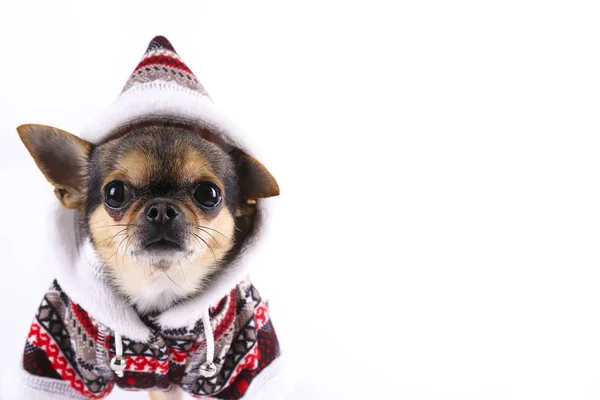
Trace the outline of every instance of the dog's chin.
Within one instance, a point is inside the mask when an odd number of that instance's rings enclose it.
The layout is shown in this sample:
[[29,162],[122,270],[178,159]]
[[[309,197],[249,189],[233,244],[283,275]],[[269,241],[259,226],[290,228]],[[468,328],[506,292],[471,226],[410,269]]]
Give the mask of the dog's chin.
[[141,246],[132,252],[132,255],[136,261],[149,264],[155,268],[164,269],[169,269],[175,264],[180,263],[182,260],[187,259],[192,256],[194,252],[175,242],[164,240],[160,240]]

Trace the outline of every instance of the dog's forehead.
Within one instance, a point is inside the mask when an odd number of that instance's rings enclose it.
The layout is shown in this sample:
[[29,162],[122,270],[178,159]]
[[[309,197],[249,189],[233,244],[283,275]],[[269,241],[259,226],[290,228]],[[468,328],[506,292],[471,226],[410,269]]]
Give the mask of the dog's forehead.
[[229,160],[228,155],[213,144],[207,141],[192,131],[179,128],[150,126],[134,130],[122,137],[102,145],[100,151],[100,162],[105,180],[122,179],[129,181],[133,186],[144,186],[153,181],[162,180],[179,182],[183,184],[196,182],[201,179],[218,179],[227,172]]

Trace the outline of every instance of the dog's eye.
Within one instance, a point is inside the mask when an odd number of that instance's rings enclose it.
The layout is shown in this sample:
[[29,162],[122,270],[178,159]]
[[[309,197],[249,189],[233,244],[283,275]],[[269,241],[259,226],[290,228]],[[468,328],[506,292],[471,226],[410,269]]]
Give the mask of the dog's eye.
[[130,189],[124,182],[120,181],[111,181],[105,188],[105,202],[110,208],[117,209],[121,208],[129,203],[132,197],[132,194]]
[[211,208],[216,206],[222,201],[222,196],[218,186],[210,182],[201,182],[194,193],[194,198],[200,205],[204,207]]

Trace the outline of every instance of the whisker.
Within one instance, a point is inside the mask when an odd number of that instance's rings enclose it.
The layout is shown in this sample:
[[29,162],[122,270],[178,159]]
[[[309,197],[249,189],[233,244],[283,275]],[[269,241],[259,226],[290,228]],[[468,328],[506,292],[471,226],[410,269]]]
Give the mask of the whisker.
[[187,280],[185,276],[185,274],[181,265],[181,261],[182,260],[178,259],[178,262],[181,273],[184,280],[189,287],[189,282]]
[[[138,224],[131,223],[127,224],[118,224],[106,225],[98,227],[96,228],[101,228],[116,227],[114,226],[121,227],[129,227],[133,226],[136,227],[140,225]],[[90,226],[94,226],[99,223],[104,222],[102,221],[97,221],[99,222],[91,223]]]
[[117,252],[114,253],[104,261],[100,267],[100,269],[102,269],[107,265],[109,260],[117,254]]
[[151,259],[148,261],[149,265],[151,274],[155,283],[159,286],[161,286],[159,282],[157,281],[155,276],[154,274],[153,263],[151,263]]
[[185,290],[180,286],[174,281],[173,280],[168,274],[165,270],[162,270],[163,274],[165,274],[169,280],[179,288],[182,290]]
[[200,240],[205,244],[206,244],[211,251],[213,255],[213,257],[216,263],[216,256],[212,247],[202,238],[198,235],[194,233],[192,233],[193,236]]
[[213,240],[217,245],[218,246],[220,247],[221,245],[212,234],[211,234],[207,231],[202,228],[199,228],[202,232],[207,233]]
[[[124,229],[118,232],[113,236],[109,238],[108,237],[103,240],[97,243],[99,244],[103,243],[108,240],[112,241],[116,236],[118,236],[127,230],[128,229]],[[110,246],[110,241],[109,244]]]
[[213,231],[222,236],[226,239],[229,240],[229,237],[228,237],[219,231],[215,229],[206,226],[198,225],[197,224],[196,228],[201,229],[205,229]]
[[[129,236],[127,236],[124,239],[123,238],[117,247],[116,252],[117,254],[121,245]],[[115,260],[116,260],[116,265],[118,268],[118,255]]]
[[127,254],[128,249],[132,238],[138,233],[134,232],[133,234],[129,236],[126,243],[124,253],[123,251],[123,256],[124,258]]

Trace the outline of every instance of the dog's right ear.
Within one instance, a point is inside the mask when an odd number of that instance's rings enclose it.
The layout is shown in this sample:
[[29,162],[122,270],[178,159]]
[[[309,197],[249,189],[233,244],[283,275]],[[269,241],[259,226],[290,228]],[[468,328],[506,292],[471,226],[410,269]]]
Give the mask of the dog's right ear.
[[258,198],[265,198],[278,196],[280,192],[278,184],[275,179],[262,163],[253,157],[238,149],[229,152],[233,158],[235,163],[239,181],[239,191],[244,201],[254,201]]
[[92,147],[90,143],[62,130],[48,126],[32,124],[18,126],[17,130],[22,141],[40,169],[47,179],[55,188],[55,194],[65,208],[80,208],[86,203],[86,193],[87,169],[89,157]]

